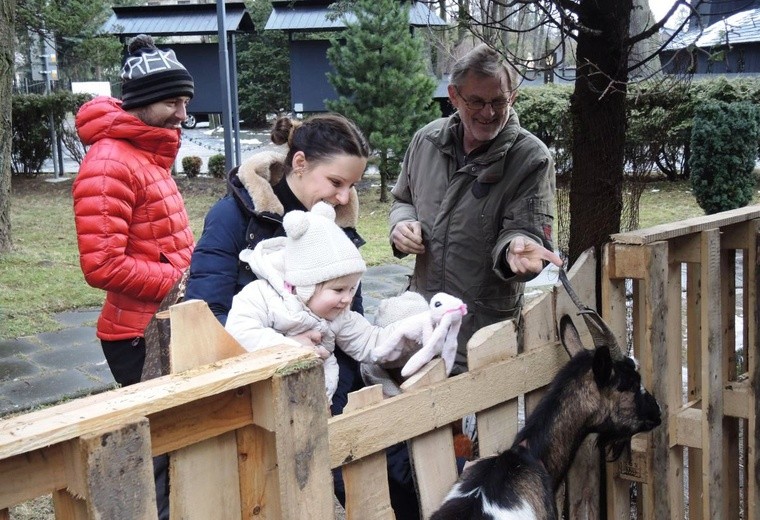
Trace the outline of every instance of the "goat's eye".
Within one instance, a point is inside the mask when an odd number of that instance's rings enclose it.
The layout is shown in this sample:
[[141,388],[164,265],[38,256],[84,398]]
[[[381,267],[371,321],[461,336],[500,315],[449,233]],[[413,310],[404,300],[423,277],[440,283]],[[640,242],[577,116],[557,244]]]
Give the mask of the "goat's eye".
[[434,302],[434,307],[436,307],[436,308],[441,306],[442,304],[443,303],[439,301],[435,301],[437,302]]

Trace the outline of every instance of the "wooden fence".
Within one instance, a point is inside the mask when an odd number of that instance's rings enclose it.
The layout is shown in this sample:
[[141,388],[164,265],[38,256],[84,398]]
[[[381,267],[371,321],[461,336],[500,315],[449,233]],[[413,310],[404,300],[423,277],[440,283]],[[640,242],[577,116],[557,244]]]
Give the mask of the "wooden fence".
[[[155,519],[156,513],[151,456],[171,453],[171,518],[328,519],[335,515],[330,468],[342,467],[346,486],[346,519],[392,519],[383,449],[408,439],[424,517],[437,507],[457,476],[450,423],[474,412],[477,416],[481,456],[508,448],[518,427],[521,405],[528,414],[567,356],[557,340],[557,318],[576,311],[559,284],[525,306],[520,335],[511,320],[480,330],[469,343],[470,372],[447,379],[439,359],[404,384],[402,395],[384,400],[378,386],[351,394],[344,415],[328,418],[322,369],[314,355],[303,348],[278,347],[247,354],[218,324],[203,303],[190,301],[172,307],[171,375],[0,421],[0,519],[8,518],[10,506],[51,493],[57,519]],[[757,413],[757,220],[760,210],[756,207],[618,236],[606,247],[601,275],[602,313],[623,341],[632,319],[634,352],[641,363],[644,380],[663,406],[663,426],[633,439],[631,456],[606,466],[606,503],[608,518],[684,518],[687,502],[689,518],[758,518]],[[571,518],[599,518],[600,465],[592,442],[586,442],[558,500]],[[596,259],[589,253],[575,263],[569,277],[582,300],[592,303],[596,291]],[[737,304],[734,259],[741,250],[742,331],[735,331],[733,316]],[[744,347],[739,363],[733,345],[740,336]],[[633,307],[626,306],[626,285],[633,287]],[[682,264],[686,265],[685,301],[682,297]],[[631,504],[632,485],[637,499]]]

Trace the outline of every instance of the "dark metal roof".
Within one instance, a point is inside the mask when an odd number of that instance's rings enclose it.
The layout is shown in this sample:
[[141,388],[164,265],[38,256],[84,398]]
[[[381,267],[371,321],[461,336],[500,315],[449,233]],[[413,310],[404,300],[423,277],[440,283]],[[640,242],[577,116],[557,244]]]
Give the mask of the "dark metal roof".
[[707,48],[730,44],[749,43],[760,42],[760,8],[737,13],[709,26],[703,31],[693,30],[679,35],[667,46],[666,50],[674,50],[683,48],[693,45],[699,48]]
[[[352,13],[347,13],[337,19],[328,19],[328,15],[333,11],[329,9],[329,4],[324,2],[280,1],[275,0],[273,4],[273,8],[264,30],[307,31],[339,30],[346,28],[346,24],[355,22],[356,18]],[[425,4],[418,2],[412,2],[410,6],[410,25],[415,27],[438,26],[447,26],[446,22],[429,9]]]
[[[153,36],[214,35],[218,34],[216,3],[209,4],[197,4],[113,7],[113,13],[107,22],[101,27],[99,32],[124,37],[129,37],[144,33]],[[228,32],[250,32],[254,30],[254,23],[243,2],[225,3],[225,22]]]

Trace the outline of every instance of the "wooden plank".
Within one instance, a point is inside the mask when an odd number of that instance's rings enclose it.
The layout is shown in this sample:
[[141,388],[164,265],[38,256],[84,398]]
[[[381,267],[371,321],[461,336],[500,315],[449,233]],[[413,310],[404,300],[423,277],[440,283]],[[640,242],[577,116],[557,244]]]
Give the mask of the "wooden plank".
[[[490,408],[476,414],[479,454],[481,458],[501,453],[510,447],[518,430],[518,399],[514,398]],[[482,328],[474,334],[468,343],[468,352],[467,356],[469,369],[474,370],[516,356],[518,352],[517,331],[513,320],[508,320]]]
[[74,496],[66,490],[58,490],[52,493],[53,506],[56,520],[92,520],[88,513],[86,501],[80,498]]
[[700,263],[701,255],[700,247],[701,245],[700,235],[696,234],[691,234],[671,240],[669,244],[670,261],[676,263]]
[[740,382],[733,382],[727,385],[723,392],[724,414],[727,416],[744,419],[748,419],[754,416],[750,402],[752,397],[750,383],[748,379]]
[[651,433],[642,433],[634,436],[631,441],[631,447],[629,456],[623,457],[613,464],[615,471],[613,475],[618,478],[634,482],[646,483],[652,481],[651,468],[651,459],[652,451],[650,446],[651,442]]
[[687,407],[674,414],[670,424],[670,443],[671,447],[684,446],[700,450],[702,445],[702,431],[701,427],[702,419],[702,410],[690,407]]
[[[235,518],[241,511],[237,454],[237,438],[233,431],[198,441],[197,416],[193,416],[182,431],[192,432],[196,437],[185,446],[170,453],[170,506],[171,516],[179,518]],[[169,349],[170,373],[174,374],[246,353],[245,349],[227,333],[211,312],[206,303],[198,300],[190,300],[170,307],[171,341]],[[244,418],[251,409],[249,403],[244,403],[239,412]],[[217,405],[217,399],[204,401]],[[184,420],[180,414],[175,419]]]
[[[702,391],[701,368],[702,364],[701,355],[702,332],[701,325],[701,320],[703,300],[701,290],[701,272],[700,265],[689,263],[687,267],[687,293],[686,297],[687,305],[686,313],[687,335],[687,400],[692,401],[701,401]],[[699,520],[703,519],[701,498],[703,491],[701,441],[701,423],[699,429],[700,445],[691,447],[687,451],[689,464],[688,470],[689,520]]]
[[[601,287],[601,293],[602,301],[600,306],[601,314],[603,318],[617,338],[621,345],[627,345],[627,312],[625,279],[619,278],[613,278],[611,273],[614,268],[612,264],[613,252],[619,247],[609,243],[604,246],[602,262]],[[605,478],[605,485],[607,505],[607,517],[611,520],[630,520],[631,511],[630,498],[631,485],[629,481],[618,478],[609,478]],[[608,475],[615,475],[616,467],[609,462],[606,466]]]
[[[443,503],[444,499],[458,478],[451,426],[447,424],[425,433],[413,439],[409,443],[410,459],[413,465],[419,498],[421,517],[428,518]],[[435,359],[401,385],[402,392],[421,388],[425,388],[434,383],[446,381],[446,374],[444,365],[441,359]]]
[[[657,397],[661,407],[663,424],[668,424],[670,408],[677,392],[671,385],[676,384],[680,386],[680,377],[675,382],[670,378],[677,369],[671,365],[681,347],[680,334],[672,338],[674,327],[668,324],[670,319],[680,321],[680,313],[671,316],[671,304],[681,308],[674,300],[675,288],[672,288],[676,269],[669,264],[668,247],[667,242],[657,242],[647,246],[646,279],[638,281],[638,306],[635,310],[634,319],[636,353],[639,359],[643,385]],[[682,501],[681,492],[683,485],[681,468],[676,469],[676,455],[668,446],[667,427],[659,427],[652,431],[652,481],[638,485],[641,490],[643,518],[649,520],[677,517]],[[669,482],[665,492],[655,486],[655,482]],[[677,349],[676,354],[671,353],[671,349]]]
[[63,489],[66,485],[63,456],[62,443],[53,446],[32,451],[26,454],[17,455],[0,461],[0,480],[3,484],[0,488],[0,508],[6,508],[31,499],[50,493],[56,489]]
[[720,285],[721,280],[720,265],[720,232],[716,229],[702,231],[702,252],[703,256],[701,265],[702,297],[711,304],[701,306],[702,341],[701,346],[702,368],[702,398],[703,410],[702,433],[702,465],[703,493],[702,497],[703,513],[707,518],[719,518],[724,514],[723,501],[724,492],[723,485],[725,477],[722,470],[723,419],[722,386],[722,336],[721,332]]
[[242,387],[208,397],[151,415],[151,425],[153,456],[163,454],[237,429],[252,423],[251,392],[250,387]]
[[237,430],[236,434],[238,446],[238,468],[240,488],[241,519],[278,519],[282,518],[279,498],[280,496],[275,434],[257,426],[251,425]]
[[645,248],[630,245],[613,243],[608,246],[607,258],[606,260],[609,279],[622,279],[626,278],[641,279],[646,276],[645,265],[646,267],[646,252]]
[[193,402],[202,397],[211,396],[253,384],[270,378],[281,371],[306,363],[317,363],[315,354],[307,349],[282,345],[266,349],[202,367],[177,375],[164,376],[134,385],[70,401],[66,403],[0,421],[0,460],[29,452],[98,431],[112,424],[128,422],[135,417],[146,416],[152,419],[152,415]]
[[170,453],[170,517],[184,519],[235,518],[240,515],[241,503],[239,492],[239,481],[236,437],[235,432],[228,432]]
[[[597,435],[590,435],[581,443],[565,478],[565,491],[568,517],[572,519],[589,518],[599,518],[601,499],[600,453],[596,446]],[[593,247],[580,255],[568,273],[568,277],[578,297],[591,308],[600,309],[596,299],[597,259]],[[584,344],[591,348],[593,343],[585,323],[578,323],[578,309],[569,297],[561,284],[555,284],[555,339],[559,340],[557,332],[559,319],[564,315],[573,316],[576,327],[581,334]]]
[[547,385],[561,367],[566,364],[567,354],[559,344],[551,343],[530,352],[521,354],[515,358],[496,363],[449,378],[445,381],[403,394],[366,408],[360,412],[348,412],[329,419],[330,441],[330,467],[336,467],[450,423],[468,414],[489,408],[533,389]]
[[613,242],[623,244],[650,244],[658,241],[671,239],[682,236],[722,227],[754,219],[760,218],[760,206],[749,206],[715,214],[697,217],[676,222],[659,225],[648,228],[623,233],[613,234],[611,238]]
[[747,433],[748,444],[747,449],[747,510],[746,518],[760,518],[760,381],[760,352],[758,348],[758,331],[760,327],[760,301],[758,297],[760,281],[760,242],[758,232],[760,225],[759,221],[753,221],[749,227],[750,239],[748,245],[744,274],[745,278],[745,296],[747,300],[745,307],[745,321],[747,332],[744,344],[745,356],[748,361],[747,367],[751,388],[749,394],[748,408],[750,412]]
[[[722,379],[724,388],[737,379],[736,358],[736,333],[735,329],[736,299],[736,250],[725,248],[723,231],[721,229],[719,269],[721,274],[720,297],[720,307],[722,323]],[[723,485],[724,489],[722,518],[729,520],[738,520],[740,516],[740,486],[739,463],[740,453],[739,424],[738,420],[724,414],[722,421],[723,433],[723,455],[721,459],[723,467],[721,471],[725,478]]]
[[[343,466],[342,471],[345,487],[346,498],[345,507],[347,520],[395,520],[395,515],[390,503],[390,495],[388,481],[386,456],[384,450]],[[343,412],[357,410],[383,400],[382,385],[374,385],[349,394],[347,403]]]
[[71,472],[68,480],[68,490],[77,496],[84,497],[89,518],[123,518],[153,520],[157,517],[156,498],[150,442],[150,429],[147,417],[137,421],[94,434],[87,434],[69,444],[70,449],[65,451],[67,471]]
[[171,342],[169,355],[171,373],[177,373],[221,360],[233,357],[247,352],[223,327],[213,315],[205,302],[198,300],[188,300],[170,307],[171,333]]
[[[667,496],[671,517],[683,519],[686,506],[684,494],[684,450],[680,447],[672,447],[668,445],[667,425],[669,421],[670,410],[678,410],[684,401],[682,378],[683,357],[682,288],[682,264],[671,257],[669,243],[667,249],[666,285],[665,292],[667,314],[656,316],[665,321],[665,348],[655,353],[655,368],[659,362],[659,372],[664,384],[655,384],[653,388],[655,392],[664,392],[660,399],[665,401],[667,406],[663,407],[663,425],[650,435],[652,449],[657,442],[665,445],[651,450],[653,467],[657,456],[664,456],[667,465],[666,474],[668,479]],[[650,486],[658,486],[657,480],[650,480]]]
[[334,517],[332,476],[330,470],[327,420],[329,412],[325,389],[324,372],[320,362],[287,374],[277,374],[272,381],[274,407],[277,424],[275,436],[282,517],[288,519],[304,518],[325,519]]

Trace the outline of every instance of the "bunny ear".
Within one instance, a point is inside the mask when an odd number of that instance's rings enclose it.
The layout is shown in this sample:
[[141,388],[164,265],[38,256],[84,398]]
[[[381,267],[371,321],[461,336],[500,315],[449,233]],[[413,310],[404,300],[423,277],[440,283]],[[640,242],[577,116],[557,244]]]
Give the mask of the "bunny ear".
[[435,355],[433,345],[426,345],[412,356],[402,369],[401,373],[402,377],[406,378],[412,375],[418,371],[430,361]]
[[592,337],[595,347],[606,346],[609,348],[611,356],[615,361],[619,361],[623,359],[624,355],[613,332],[609,328],[599,314],[594,310],[582,303],[570,284],[564,269],[559,269],[559,278],[565,289],[568,295],[579,310],[579,314],[583,317],[587,327]]
[[307,212],[296,210],[287,213],[283,218],[283,227],[285,230],[288,237],[294,239],[300,238],[309,228],[309,222]]

